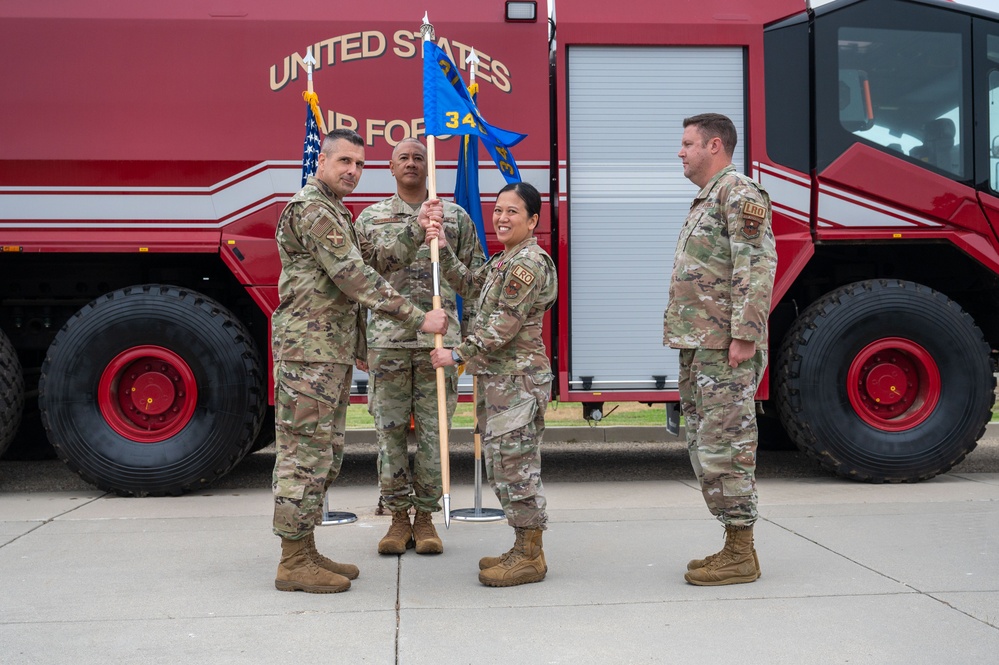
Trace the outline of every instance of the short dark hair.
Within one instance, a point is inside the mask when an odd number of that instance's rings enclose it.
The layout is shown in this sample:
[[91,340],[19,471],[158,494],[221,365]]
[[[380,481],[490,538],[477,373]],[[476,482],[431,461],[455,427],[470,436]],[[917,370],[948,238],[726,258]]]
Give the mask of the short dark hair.
[[337,140],[343,139],[359,147],[364,147],[364,142],[361,136],[355,130],[344,128],[338,128],[328,133],[322,143],[321,151],[329,155],[333,145]]
[[528,218],[536,215],[540,215],[541,205],[541,197],[539,191],[532,185],[525,182],[516,182],[507,184],[497,194],[501,194],[508,191],[512,191],[518,195],[524,203],[526,208]]
[[724,115],[715,113],[703,113],[683,119],[683,128],[693,125],[698,128],[701,133],[705,143],[715,136],[719,138],[727,155],[732,156],[737,144],[737,132],[731,119]]

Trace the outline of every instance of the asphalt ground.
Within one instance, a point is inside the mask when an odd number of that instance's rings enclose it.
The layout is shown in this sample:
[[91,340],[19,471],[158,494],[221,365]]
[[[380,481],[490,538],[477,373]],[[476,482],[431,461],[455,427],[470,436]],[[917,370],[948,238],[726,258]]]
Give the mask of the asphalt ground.
[[[331,492],[332,507],[357,514],[355,522],[317,529],[318,548],[333,558],[358,564],[362,573],[345,594],[325,595],[276,592],[273,583],[280,545],[270,531],[272,497],[266,483],[273,455],[262,450],[228,479],[247,488],[214,488],[178,497],[126,499],[91,489],[0,491],[0,661],[6,665],[369,663],[392,665],[642,663],[891,664],[991,663],[999,652],[999,473],[955,471],[918,484],[878,485],[854,483],[814,472],[795,477],[785,454],[761,455],[760,516],[755,535],[763,576],[752,584],[697,588],[682,580],[687,560],[719,549],[723,530],[708,514],[680,449],[660,444],[551,444],[544,468],[550,523],[544,542],[548,573],[543,582],[498,590],[478,584],[476,560],[508,549],[513,531],[503,522],[478,523],[436,520],[446,551],[435,556],[377,554],[376,547],[392,518],[376,514],[372,457],[358,449],[347,456],[358,463]],[[452,508],[471,507],[475,491],[463,471],[452,476]],[[991,444],[981,447],[963,464],[979,464],[976,456],[994,457]],[[483,507],[494,508],[497,501],[486,489]],[[0,463],[5,485],[13,463]]]

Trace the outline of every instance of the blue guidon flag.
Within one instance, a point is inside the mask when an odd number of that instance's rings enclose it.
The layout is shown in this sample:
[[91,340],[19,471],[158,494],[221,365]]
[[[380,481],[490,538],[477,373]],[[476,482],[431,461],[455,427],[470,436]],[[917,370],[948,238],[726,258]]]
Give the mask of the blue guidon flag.
[[463,83],[456,67],[446,52],[431,41],[425,41],[423,69],[424,119],[427,135],[467,135],[481,138],[507,182],[516,182],[520,180],[520,175],[509,149],[524,139],[526,135],[489,125],[481,115]]
[[456,173],[455,202],[467,212],[473,221],[484,254],[488,259],[488,253],[478,180],[478,137],[465,134],[461,139]]

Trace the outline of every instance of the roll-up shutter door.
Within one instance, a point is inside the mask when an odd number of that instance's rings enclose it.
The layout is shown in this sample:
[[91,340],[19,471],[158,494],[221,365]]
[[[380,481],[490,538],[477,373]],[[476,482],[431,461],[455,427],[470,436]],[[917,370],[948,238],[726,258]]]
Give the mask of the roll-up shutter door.
[[725,114],[735,122],[740,140],[733,163],[745,173],[744,49],[738,48],[652,47],[568,47],[568,203],[570,283],[569,373],[571,390],[654,390],[657,376],[665,376],[664,388],[677,389],[678,353],[662,346],[663,318],[677,237],[697,188],[683,176],[679,152],[683,118],[708,111]]

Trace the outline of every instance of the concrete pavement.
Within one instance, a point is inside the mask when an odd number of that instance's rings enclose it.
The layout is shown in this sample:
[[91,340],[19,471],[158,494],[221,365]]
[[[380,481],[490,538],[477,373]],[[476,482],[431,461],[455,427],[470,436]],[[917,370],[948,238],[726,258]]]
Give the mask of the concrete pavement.
[[[704,588],[687,585],[682,578],[686,561],[718,549],[723,531],[709,516],[693,481],[546,483],[551,521],[544,543],[550,571],[542,583],[504,589],[482,587],[476,580],[478,557],[507,550],[513,533],[504,523],[437,522],[447,551],[440,556],[379,556],[375,549],[391,518],[374,514],[372,487],[333,487],[332,506],[359,514],[356,523],[319,528],[316,541],[328,556],[358,564],[362,573],[349,592],[333,595],[277,592],[272,585],[280,544],[270,533],[270,493],[262,489],[208,491],[177,498],[124,499],[94,491],[0,493],[0,662],[9,664],[200,663],[631,663],[749,662],[756,663],[898,663],[995,662],[999,651],[999,473],[949,474],[915,485],[866,486],[832,478],[760,479],[761,518],[756,531],[763,577],[753,584]],[[470,485],[452,485],[452,508],[470,507],[474,499]],[[485,487],[482,505],[495,508],[496,500]]]

